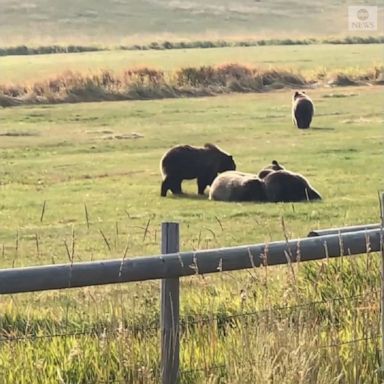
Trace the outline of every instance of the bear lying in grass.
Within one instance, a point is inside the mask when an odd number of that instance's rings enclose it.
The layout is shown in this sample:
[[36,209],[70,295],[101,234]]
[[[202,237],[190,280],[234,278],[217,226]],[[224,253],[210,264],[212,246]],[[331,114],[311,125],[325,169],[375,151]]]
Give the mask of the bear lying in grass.
[[302,129],[306,129],[310,127],[314,113],[314,106],[312,100],[308,97],[304,91],[296,91],[293,96],[292,101],[292,118],[294,123],[297,128]]
[[221,201],[264,201],[266,200],[263,181],[256,176],[256,175],[234,171],[226,171],[228,172],[221,173],[214,181],[210,188],[209,199]]
[[273,170],[262,179],[255,175],[236,171],[222,172],[214,181],[210,189],[209,197],[211,200],[228,201],[245,201],[268,202],[290,202],[307,201],[321,199],[321,195],[312,187],[307,179],[302,175],[285,170]]
[[316,200],[321,199],[321,195],[312,187],[307,179],[300,174],[291,172],[286,170],[279,170],[270,173],[263,179],[264,183],[264,188],[267,201],[272,202],[292,202]]
[[198,194],[203,195],[205,188],[211,184],[218,174],[222,172],[236,169],[236,165],[232,156],[213,144],[208,143],[201,147],[196,147],[188,145],[181,145],[175,146],[166,152],[163,156],[160,162],[160,166],[163,179],[161,186],[161,196],[166,196],[168,190],[171,190],[173,194],[182,194],[181,184],[183,180],[197,179],[198,189]]

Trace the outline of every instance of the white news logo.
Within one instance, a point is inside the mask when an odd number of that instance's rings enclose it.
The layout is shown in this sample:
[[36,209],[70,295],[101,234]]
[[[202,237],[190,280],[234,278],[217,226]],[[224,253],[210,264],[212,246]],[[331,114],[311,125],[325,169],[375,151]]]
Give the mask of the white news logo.
[[373,31],[377,30],[378,10],[378,6],[348,6],[348,24],[349,30],[354,31]]

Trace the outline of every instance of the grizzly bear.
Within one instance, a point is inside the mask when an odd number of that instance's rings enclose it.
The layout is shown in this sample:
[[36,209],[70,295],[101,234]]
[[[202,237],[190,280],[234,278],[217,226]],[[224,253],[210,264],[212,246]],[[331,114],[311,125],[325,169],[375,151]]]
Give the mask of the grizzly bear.
[[161,196],[166,196],[168,190],[171,190],[173,194],[182,194],[181,184],[183,180],[193,179],[197,178],[198,190],[198,194],[203,195],[206,187],[211,185],[217,174],[229,170],[235,170],[236,166],[232,156],[225,152],[215,145],[208,143],[201,147],[195,147],[188,145],[178,145],[173,147],[164,154],[160,162],[160,166],[163,179],[161,186]]
[[264,183],[257,176],[252,174],[234,171],[228,171],[222,173],[215,178],[210,188],[209,195],[209,200],[230,201],[265,201],[266,199],[264,189]]
[[292,101],[292,118],[294,123],[297,128],[301,129],[305,129],[309,128],[314,114],[314,106],[312,100],[308,97],[304,91],[296,91],[293,96]]
[[308,180],[304,177],[302,175],[284,170],[279,170],[268,174],[263,180],[265,185],[265,191],[266,197],[269,202],[294,202],[321,199],[320,195],[310,184]]
[[263,168],[263,169],[259,171],[258,176],[261,179],[265,178],[265,176],[266,176],[271,172],[279,170],[283,170],[286,169],[275,160],[273,160],[271,164]]

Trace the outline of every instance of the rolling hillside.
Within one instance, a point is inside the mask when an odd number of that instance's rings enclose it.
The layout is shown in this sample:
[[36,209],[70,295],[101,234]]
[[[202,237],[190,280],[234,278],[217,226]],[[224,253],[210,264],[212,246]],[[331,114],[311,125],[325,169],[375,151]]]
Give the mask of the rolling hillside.
[[[200,36],[216,38],[243,36],[284,36],[288,33],[293,36],[331,35],[348,34],[347,25],[347,11],[348,1],[328,0],[316,2],[273,0],[213,0],[209,2],[198,0],[183,1],[179,0],[98,0],[88,1],[66,0],[0,0],[0,46],[8,46],[14,44],[83,43],[117,44],[132,41]],[[370,5],[384,5],[383,0],[369,1]]]

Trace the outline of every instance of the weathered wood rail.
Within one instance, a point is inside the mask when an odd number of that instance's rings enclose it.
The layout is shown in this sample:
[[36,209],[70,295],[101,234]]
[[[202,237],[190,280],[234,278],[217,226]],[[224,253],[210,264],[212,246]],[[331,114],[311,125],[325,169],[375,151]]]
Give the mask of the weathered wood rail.
[[162,255],[67,264],[8,269],[0,270],[0,294],[13,294],[23,292],[27,292],[129,282],[182,277],[197,274],[204,274],[255,268],[264,265],[271,266],[285,264],[289,262],[317,260],[365,253],[369,251],[380,251],[380,228],[367,230],[333,234],[322,236],[261,244],[204,250],[192,252],[174,252]]

